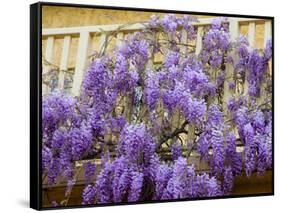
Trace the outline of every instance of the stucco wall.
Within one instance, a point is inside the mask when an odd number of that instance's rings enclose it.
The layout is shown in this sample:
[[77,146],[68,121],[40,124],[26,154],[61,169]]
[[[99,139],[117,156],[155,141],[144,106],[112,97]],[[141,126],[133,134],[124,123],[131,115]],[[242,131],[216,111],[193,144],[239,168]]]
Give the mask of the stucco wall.
[[[65,7],[47,6],[43,6],[42,11],[43,14],[42,19],[42,28],[56,28],[67,27],[88,26],[98,25],[115,24],[121,24],[133,22],[141,22],[149,20],[150,16],[155,13],[148,12],[117,10],[110,10],[87,8]],[[68,65],[69,68],[73,68],[75,65],[76,53],[78,45],[78,38],[72,38],[71,47]],[[53,63],[58,66],[60,61],[62,50],[63,39],[59,38],[55,40],[54,54],[54,58]],[[93,44],[90,51],[98,50],[97,42],[99,38],[95,36],[91,39]],[[47,41],[43,40],[43,56],[44,53],[46,42]],[[204,16],[195,16],[198,18],[205,18],[211,16]],[[163,13],[156,13],[161,16],[163,16]]]
[[[63,27],[84,26],[106,24],[119,24],[131,22],[140,22],[145,21],[149,19],[151,15],[156,14],[149,12],[131,11],[119,10],[109,10],[99,9],[85,8],[65,7],[43,6],[43,12],[42,27],[45,28]],[[207,16],[198,15],[194,17],[200,18],[211,17]],[[163,13],[156,13],[160,15],[163,15]]]
[[[87,8],[68,7],[52,6],[43,6],[42,10],[43,14],[42,21],[42,27],[45,28],[74,27],[81,26],[101,25],[106,24],[118,24],[134,22],[140,22],[147,21],[151,15],[156,14],[149,12],[131,11],[117,10],[110,10]],[[69,69],[75,67],[75,62],[78,43],[78,38],[72,38],[71,42],[71,46],[68,64]],[[54,56],[53,63],[58,66],[61,58],[63,39],[59,38],[55,40],[54,52]],[[265,24],[261,23],[256,24],[255,45],[256,47],[261,48],[263,47],[263,39],[264,25]],[[98,50],[97,42],[99,38],[94,36],[92,40],[93,45],[90,51]],[[248,25],[240,26],[240,33],[246,35],[247,35],[248,29]],[[207,16],[197,15],[196,18],[207,18],[212,16]],[[43,56],[46,44],[46,40],[43,40]],[[156,13],[162,16],[164,13]]]

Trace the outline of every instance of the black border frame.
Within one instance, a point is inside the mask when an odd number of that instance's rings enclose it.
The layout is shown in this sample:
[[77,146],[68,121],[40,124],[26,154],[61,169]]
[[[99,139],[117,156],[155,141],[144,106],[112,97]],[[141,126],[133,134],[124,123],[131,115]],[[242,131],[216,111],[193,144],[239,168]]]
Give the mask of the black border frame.
[[[274,195],[274,169],[275,171],[274,162],[274,17],[270,16],[247,15],[204,12],[186,11],[175,10],[157,9],[140,8],[92,5],[66,3],[44,2],[39,2],[30,5],[30,207],[37,210],[44,210],[67,209],[92,207],[111,206],[142,204],[160,203],[189,201],[222,199],[231,198],[254,197],[267,196]],[[41,113],[42,109],[42,65],[41,61],[42,53],[42,6],[76,7],[81,8],[106,9],[132,11],[169,13],[180,14],[203,15],[233,17],[250,18],[258,18],[271,20],[272,24],[272,162],[272,192],[270,193],[236,195],[225,196],[187,199],[176,199],[168,200],[133,202],[128,203],[128,202],[104,204],[86,205],[61,206],[55,207],[42,207],[42,186],[41,155],[42,147],[41,143],[42,139],[42,117]]]

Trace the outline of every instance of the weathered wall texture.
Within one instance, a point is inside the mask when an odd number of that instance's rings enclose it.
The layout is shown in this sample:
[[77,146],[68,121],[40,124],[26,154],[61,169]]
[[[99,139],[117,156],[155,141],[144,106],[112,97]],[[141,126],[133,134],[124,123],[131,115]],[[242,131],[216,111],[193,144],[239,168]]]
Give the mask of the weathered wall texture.
[[[63,7],[43,6],[43,14],[42,27],[45,28],[68,27],[79,26],[100,25],[103,24],[119,24],[131,22],[140,22],[148,20],[150,16],[156,13],[135,11],[113,10],[96,9],[86,8]],[[211,17],[209,16],[198,16],[198,15],[194,17],[200,18]],[[157,13],[158,15],[163,15],[163,13]]]
[[[47,6],[43,6],[42,11],[43,12],[42,25],[43,28],[55,28],[66,27],[89,26],[95,25],[114,24],[120,24],[134,22],[140,22],[147,21],[150,17],[152,15],[156,13],[135,11],[113,10],[95,9],[87,8],[65,7]],[[73,69],[75,65],[76,55],[78,44],[78,38],[72,38],[71,43],[70,53],[68,63],[68,68]],[[59,65],[62,52],[63,39],[58,37],[55,41],[54,52],[54,58],[52,63],[58,66]],[[261,48],[263,47],[263,40],[264,24],[259,22],[256,26],[255,45],[256,47]],[[98,36],[93,36],[92,41],[92,47],[90,51],[99,50],[98,46],[96,45],[99,38]],[[248,25],[240,26],[240,30],[241,34],[247,35],[248,31]],[[42,49],[44,54],[46,44],[46,40],[43,38],[43,45]],[[207,18],[212,16],[204,16],[195,16],[198,18]],[[163,13],[158,13],[157,14],[163,16]]]
[[[43,6],[42,11],[43,14],[42,19],[42,28],[55,28],[68,27],[87,26],[100,25],[121,24],[135,22],[143,22],[149,20],[150,16],[156,13],[147,12],[116,10],[93,9],[89,8],[62,7],[49,6]],[[71,43],[71,47],[68,65],[69,68],[73,68],[75,65],[75,61],[78,44],[78,38],[72,38]],[[53,63],[58,66],[60,62],[63,41],[62,37],[55,40],[54,55],[54,59]],[[91,39],[93,44],[91,50],[91,51],[98,50],[97,42],[100,37],[96,36]],[[45,51],[46,40],[43,40],[43,56]],[[211,16],[204,16],[195,16],[198,18],[205,18]],[[163,13],[157,13],[157,14],[161,16],[165,15]]]

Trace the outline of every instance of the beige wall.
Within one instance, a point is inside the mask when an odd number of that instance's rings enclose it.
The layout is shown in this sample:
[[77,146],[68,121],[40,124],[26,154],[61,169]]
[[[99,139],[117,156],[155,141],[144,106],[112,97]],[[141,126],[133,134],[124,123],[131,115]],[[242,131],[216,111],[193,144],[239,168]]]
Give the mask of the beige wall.
[[[43,14],[42,19],[42,28],[56,28],[67,27],[88,26],[98,25],[115,24],[121,24],[133,22],[143,22],[149,20],[150,16],[156,13],[146,12],[135,11],[113,10],[85,8],[67,7],[47,6],[43,6],[42,11]],[[78,38],[72,38],[71,45],[70,54],[68,63],[68,67],[72,69],[75,65],[76,54],[78,45]],[[63,38],[59,38],[55,40],[54,53],[54,59],[53,63],[58,66],[60,62],[60,58],[62,53]],[[93,36],[92,41],[93,45],[90,51],[98,50],[98,46],[96,45],[98,42],[99,36]],[[46,40],[43,40],[43,56],[45,51]],[[211,16],[204,16],[195,16],[198,18],[205,18]],[[157,13],[162,16],[165,15],[162,13]]]
[[[111,10],[86,8],[64,7],[47,6],[43,6],[43,12],[42,27],[45,28],[63,27],[84,26],[106,24],[119,24],[131,22],[138,22],[147,21],[151,15],[155,14],[155,12],[151,13],[152,12],[129,11],[119,10]],[[209,17],[211,16],[207,16],[198,15],[194,17],[200,18]],[[156,13],[162,15],[164,13]]]
[[[146,21],[155,13],[135,11],[113,10],[85,8],[67,7],[49,6],[43,6],[42,10],[43,14],[42,21],[42,28],[55,28],[66,27],[87,26],[95,25],[112,24],[119,24],[131,22],[141,22]],[[73,68],[75,64],[76,53],[78,44],[78,38],[72,38],[70,54],[68,64],[68,68]],[[263,48],[263,39],[264,23],[256,24],[255,46],[259,48]],[[62,45],[63,39],[59,38],[55,40],[54,55],[54,59],[53,63],[56,65],[59,65],[61,55]],[[99,38],[94,36],[92,40],[93,45],[91,51],[98,50],[98,48],[96,44]],[[240,29],[241,34],[247,35],[248,29],[248,25],[242,25]],[[47,41],[43,40],[43,56],[44,53],[46,42]],[[198,18],[206,18],[212,16],[204,16],[195,16]],[[162,16],[164,13],[156,13]]]

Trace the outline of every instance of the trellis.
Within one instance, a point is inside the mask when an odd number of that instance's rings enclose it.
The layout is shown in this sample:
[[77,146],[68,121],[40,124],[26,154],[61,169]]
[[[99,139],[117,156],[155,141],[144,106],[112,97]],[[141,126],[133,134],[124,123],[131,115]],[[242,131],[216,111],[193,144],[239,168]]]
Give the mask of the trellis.
[[[43,54],[44,58],[48,63],[52,64],[54,60],[54,48],[56,39],[60,39],[63,38],[62,52],[58,69],[60,71],[58,75],[58,88],[63,90],[64,86],[65,74],[68,69],[68,65],[71,42],[73,38],[78,38],[78,46],[76,55],[71,94],[75,96],[79,96],[82,81],[86,68],[89,62],[89,56],[92,47],[91,40],[95,36],[99,36],[99,42],[94,44],[98,49],[102,48],[107,38],[108,33],[116,31],[117,33],[116,39],[119,43],[124,37],[125,33],[143,30],[145,25],[141,23],[135,23],[130,25],[122,25],[118,24],[112,25],[102,25],[78,27],[58,28],[50,28],[42,30],[42,36],[43,40],[46,40],[46,47]],[[255,40],[256,24],[260,23],[264,24],[264,47],[265,47],[267,40],[271,38],[271,20],[245,18],[228,18],[230,36],[233,42],[239,35],[239,29],[240,25],[248,25],[248,39],[250,47],[255,47]],[[202,47],[202,32],[204,28],[212,23],[213,18],[198,19],[200,21],[192,24],[197,28],[197,35],[195,47],[195,52],[198,56]],[[43,94],[47,94],[50,90],[48,85],[43,85]],[[187,32],[183,30],[182,41],[187,41]],[[230,65],[227,69],[227,73],[231,73],[233,68]],[[228,92],[225,92],[224,101],[228,98]],[[46,70],[47,69],[43,69],[43,75]],[[244,88],[248,88],[246,84]],[[225,87],[225,91],[229,90]]]

